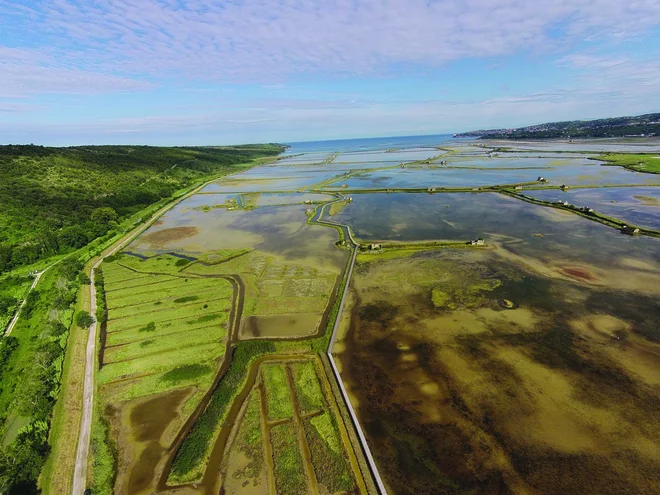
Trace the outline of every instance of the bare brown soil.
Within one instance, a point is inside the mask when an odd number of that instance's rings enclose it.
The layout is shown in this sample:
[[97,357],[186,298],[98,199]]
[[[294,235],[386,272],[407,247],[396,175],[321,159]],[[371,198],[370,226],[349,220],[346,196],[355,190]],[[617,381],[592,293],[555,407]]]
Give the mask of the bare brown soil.
[[180,227],[176,227],[164,229],[145,234],[141,238],[140,240],[150,244],[152,248],[162,248],[171,242],[181,240],[198,234],[199,230],[197,227],[189,226],[184,226]]

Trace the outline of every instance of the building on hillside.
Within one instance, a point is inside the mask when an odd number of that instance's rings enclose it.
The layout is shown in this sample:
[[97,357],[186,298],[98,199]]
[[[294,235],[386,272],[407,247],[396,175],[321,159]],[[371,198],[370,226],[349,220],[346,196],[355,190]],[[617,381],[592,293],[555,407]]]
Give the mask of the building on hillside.
[[485,245],[485,241],[484,239],[480,237],[480,238],[473,240],[469,241],[469,244],[473,246],[483,246]]
[[540,175],[537,179],[537,182],[546,183],[547,181],[547,179],[541,176]]
[[566,185],[564,184],[563,183],[560,187],[561,190],[564,191],[568,190],[570,188]]

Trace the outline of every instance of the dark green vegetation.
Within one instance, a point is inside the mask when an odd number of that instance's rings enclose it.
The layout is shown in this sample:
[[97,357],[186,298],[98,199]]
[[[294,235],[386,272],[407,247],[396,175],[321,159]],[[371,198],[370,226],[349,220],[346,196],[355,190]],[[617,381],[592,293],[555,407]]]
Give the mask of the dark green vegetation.
[[88,328],[92,325],[93,321],[92,316],[88,312],[83,310],[84,311],[79,311],[76,315],[75,320],[76,324],[82,328]]
[[165,373],[162,378],[164,381],[171,382],[185,382],[207,374],[213,371],[209,365],[195,364],[184,364]]
[[572,137],[577,138],[592,138],[638,136],[644,135],[649,136],[660,135],[660,113],[655,113],[631,117],[623,117],[582,121],[568,121],[547,123],[513,129],[500,129],[480,130],[457,134],[456,137],[477,137],[485,139],[531,139]]
[[37,479],[50,449],[48,443],[48,434],[52,411],[59,388],[65,349],[69,330],[73,319],[73,308],[80,283],[79,275],[82,265],[77,259],[66,259],[47,272],[43,277],[38,289],[31,292],[24,307],[23,312],[11,336],[0,339],[0,372],[2,387],[0,391],[0,431],[3,447],[0,453],[0,492],[5,493],[28,494],[37,492]]
[[0,146],[0,262],[0,273],[58,253],[65,253],[84,246],[92,240],[118,228],[118,223],[148,206],[171,197],[175,192],[215,175],[227,174],[241,169],[243,165],[255,159],[279,154],[285,148],[274,144],[231,147],[212,147],[166,148],[139,146],[88,146],[65,148],[53,148],[37,146]]
[[0,279],[0,328],[5,328],[17,309],[32,281],[30,277],[10,275]]

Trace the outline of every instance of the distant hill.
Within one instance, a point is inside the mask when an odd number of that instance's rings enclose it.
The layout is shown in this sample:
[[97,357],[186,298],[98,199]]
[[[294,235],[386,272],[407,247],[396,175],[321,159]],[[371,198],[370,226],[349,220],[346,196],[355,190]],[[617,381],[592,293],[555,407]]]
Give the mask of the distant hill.
[[554,122],[541,124],[518,128],[479,130],[456,134],[455,137],[475,137],[485,139],[527,139],[532,138],[536,139],[555,138],[593,138],[639,136],[660,136],[660,113],[653,113],[638,116],[611,118],[594,120]]

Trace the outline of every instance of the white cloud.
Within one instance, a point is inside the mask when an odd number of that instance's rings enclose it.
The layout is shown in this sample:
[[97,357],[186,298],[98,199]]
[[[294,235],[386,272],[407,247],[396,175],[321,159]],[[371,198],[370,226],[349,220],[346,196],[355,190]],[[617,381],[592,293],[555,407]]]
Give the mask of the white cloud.
[[522,0],[283,0],[247,0],[230,2],[223,0],[178,2],[169,0],[99,0],[94,3],[70,0],[50,0],[43,4],[41,29],[52,36],[52,47],[47,49],[61,58],[71,57],[72,45],[76,45],[75,58],[90,68],[118,70],[126,74],[148,74],[160,77],[175,74],[179,77],[226,81],[277,83],[292,75],[328,73],[361,74],[387,73],[391,64],[417,64],[436,67],[453,60],[468,57],[493,57],[531,49],[544,50],[560,44],[549,33],[560,26],[564,33],[562,44],[588,37],[605,38],[632,36],[660,23],[660,9],[656,0],[545,0],[541,3]]

